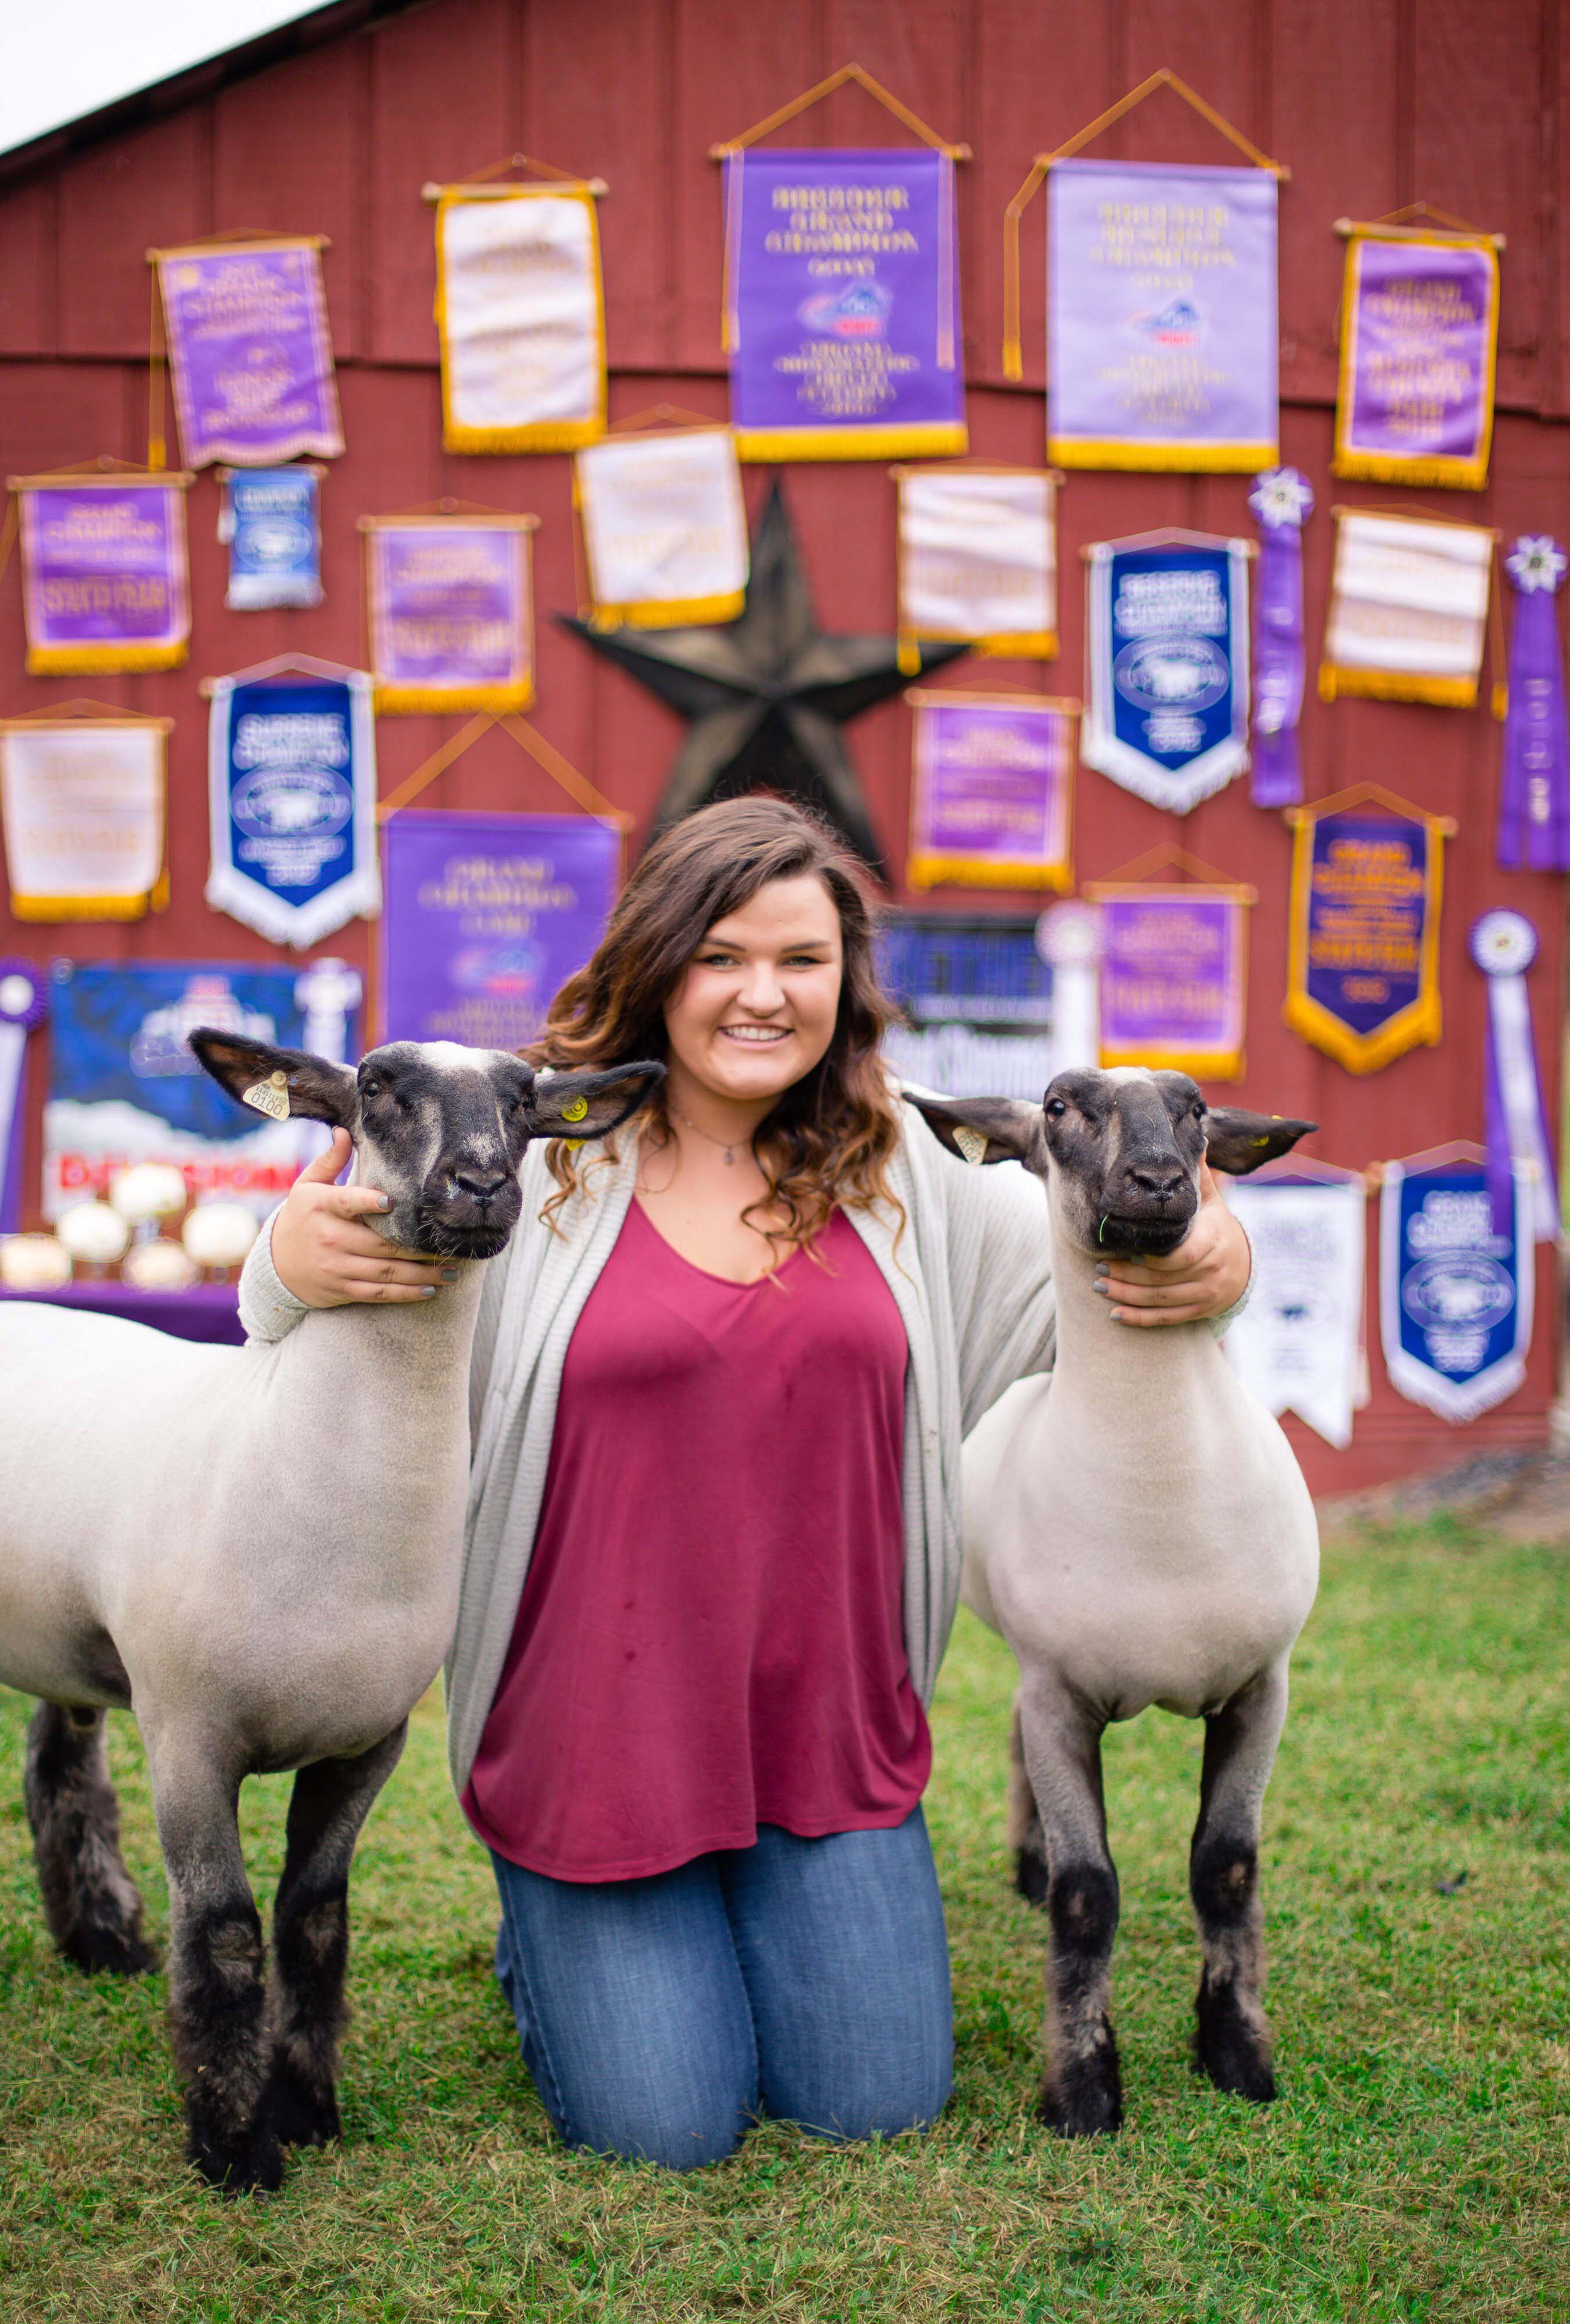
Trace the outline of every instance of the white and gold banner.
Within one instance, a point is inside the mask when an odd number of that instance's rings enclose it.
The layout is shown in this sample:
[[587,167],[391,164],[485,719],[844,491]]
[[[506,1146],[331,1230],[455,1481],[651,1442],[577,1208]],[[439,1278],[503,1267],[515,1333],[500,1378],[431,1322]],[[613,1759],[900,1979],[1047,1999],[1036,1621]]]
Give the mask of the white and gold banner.
[[575,491],[583,529],[592,620],[597,626],[656,627],[730,621],[743,611],[749,566],[748,541],[735,439],[727,427],[607,438],[575,455]]
[[165,748],[170,720],[28,719],[0,724],[0,806],[12,913],[21,921],[44,922],[137,918],[167,906]]
[[597,440],[604,431],[606,404],[604,305],[594,196],[583,185],[445,188],[436,208],[437,293],[436,313],[441,345],[444,449],[455,452],[500,453],[573,449]]
[[914,649],[917,641],[966,641],[985,656],[1051,659],[1058,651],[1054,475],[1051,471],[966,466],[895,469],[898,490],[898,629],[902,665],[914,673],[920,666]]
[[1338,508],[1331,597],[1318,688],[1323,700],[1355,696],[1472,708],[1476,703],[1489,608],[1494,535],[1485,527]]

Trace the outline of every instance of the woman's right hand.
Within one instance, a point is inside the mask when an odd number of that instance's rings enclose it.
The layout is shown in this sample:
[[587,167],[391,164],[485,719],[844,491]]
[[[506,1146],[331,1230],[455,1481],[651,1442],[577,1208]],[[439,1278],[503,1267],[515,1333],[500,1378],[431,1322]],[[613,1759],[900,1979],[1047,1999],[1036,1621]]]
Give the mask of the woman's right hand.
[[391,1207],[390,1197],[367,1186],[335,1185],[353,1150],[346,1130],[335,1130],[330,1148],[301,1172],[271,1223],[271,1254],[274,1269],[285,1289],[312,1309],[362,1302],[405,1303],[430,1297],[441,1283],[455,1279],[457,1268],[399,1250],[362,1222]]

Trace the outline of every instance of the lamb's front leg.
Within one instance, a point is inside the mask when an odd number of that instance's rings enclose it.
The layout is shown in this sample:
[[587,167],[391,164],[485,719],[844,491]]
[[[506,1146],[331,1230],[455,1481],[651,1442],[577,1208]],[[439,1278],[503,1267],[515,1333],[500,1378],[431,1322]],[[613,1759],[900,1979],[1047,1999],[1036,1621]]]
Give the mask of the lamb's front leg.
[[170,2017],[176,2058],[184,2078],[189,2158],[204,2178],[227,2194],[277,2189],[281,2180],[281,2153],[265,2106],[264,1962],[262,1926],[244,1869],[236,1817],[241,1769],[201,1734],[153,1732],[147,1737],[158,1828],[169,1878],[170,1910]]
[[1261,1997],[1264,1971],[1262,1914],[1258,1890],[1258,1855],[1262,1804],[1286,1712],[1288,1692],[1287,1661],[1284,1656],[1249,1683],[1207,1721],[1200,1810],[1190,1854],[1190,1890],[1205,1960],[1197,1998],[1195,2062],[1219,2089],[1264,2104],[1275,2097],[1271,2036]]
[[274,1968],[271,2016],[272,2047],[269,2109],[278,2135],[286,2144],[321,2144],[341,2135],[335,2086],[341,2035],[347,2014],[343,1996],[348,1952],[348,1882],[353,1851],[366,1815],[401,1754],[407,1729],[404,1722],[370,1751],[353,1760],[322,1760],[299,1771],[295,1779],[288,1821],[286,1861],[274,1909]]
[[1019,1704],[1024,1765],[1037,1808],[1046,1856],[1049,1932],[1044,2073],[1040,2110],[1043,2122],[1064,2136],[1080,2137],[1117,2131],[1123,2119],[1120,2067],[1109,2012],[1111,1954],[1118,1919],[1118,1883],[1107,1844],[1100,1758],[1104,1720],[1049,1674],[1024,1671]]

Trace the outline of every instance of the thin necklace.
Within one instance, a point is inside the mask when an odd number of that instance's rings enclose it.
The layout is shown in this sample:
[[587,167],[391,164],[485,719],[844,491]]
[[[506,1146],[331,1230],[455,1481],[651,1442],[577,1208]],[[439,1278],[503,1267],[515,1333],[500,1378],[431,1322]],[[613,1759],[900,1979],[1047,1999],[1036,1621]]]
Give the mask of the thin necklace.
[[728,1141],[707,1131],[684,1113],[666,1097],[667,1109],[683,1125],[708,1141],[722,1148],[725,1165],[734,1165],[735,1157],[734,1148],[736,1140]]

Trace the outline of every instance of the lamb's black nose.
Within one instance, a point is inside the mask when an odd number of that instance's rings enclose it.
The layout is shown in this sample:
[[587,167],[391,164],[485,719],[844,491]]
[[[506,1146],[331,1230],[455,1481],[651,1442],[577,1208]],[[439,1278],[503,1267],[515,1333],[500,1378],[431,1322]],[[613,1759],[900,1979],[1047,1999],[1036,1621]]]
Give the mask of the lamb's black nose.
[[477,1202],[486,1204],[493,1200],[509,1182],[510,1174],[503,1170],[488,1171],[476,1167],[470,1167],[454,1172],[454,1184]]
[[1132,1183],[1142,1194],[1162,1202],[1171,1201],[1187,1183],[1187,1173],[1180,1165],[1169,1167],[1158,1165],[1132,1166],[1128,1175]]

